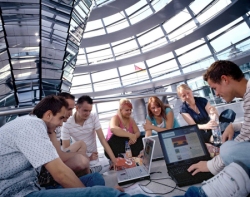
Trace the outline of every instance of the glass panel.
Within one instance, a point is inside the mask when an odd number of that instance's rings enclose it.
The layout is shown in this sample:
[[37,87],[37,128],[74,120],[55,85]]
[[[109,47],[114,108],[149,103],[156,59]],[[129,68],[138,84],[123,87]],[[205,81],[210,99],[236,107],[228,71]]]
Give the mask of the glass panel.
[[95,83],[93,84],[94,86],[95,91],[100,91],[107,90],[115,88],[121,87],[120,81],[117,77],[116,79],[113,79],[101,82]]
[[[211,0],[205,0],[207,1],[201,0],[197,0],[193,1],[190,5],[190,7],[194,13],[195,14],[199,13],[199,12],[211,2],[213,1]],[[231,0],[227,0],[229,1]]]
[[85,74],[85,75],[76,76],[76,74],[73,79],[72,84],[74,84],[74,86],[78,86],[84,84],[82,85],[87,84],[91,84],[91,82],[89,74]]
[[203,38],[196,41],[182,47],[176,50],[175,51],[177,55],[179,55],[184,53],[196,47],[205,43],[204,39]]
[[184,9],[184,10],[180,12],[180,13],[173,17],[163,24],[164,29],[168,32],[168,33],[172,31],[176,28],[190,19],[191,19],[191,15],[188,13],[187,9]]
[[140,44],[140,46],[142,46],[155,40],[160,37],[164,36],[164,35],[160,27],[156,27],[158,28],[154,29],[147,33],[139,37],[138,40]]
[[98,20],[88,22],[86,27],[85,32],[86,32],[99,28],[103,28],[103,26],[101,20],[100,19]]
[[160,10],[164,7],[167,6],[165,5],[171,1],[169,0],[162,0],[158,1],[160,0],[156,0],[151,3],[155,11],[156,12]]
[[109,33],[117,31],[125,28],[129,26],[129,24],[127,20],[125,19],[123,19],[123,20],[117,23],[116,23],[113,25],[107,27],[107,32]]
[[175,59],[174,60],[168,61],[158,65],[154,67],[151,67],[149,70],[152,77],[153,78],[154,78],[164,73],[167,73],[173,70],[179,69],[178,68],[178,66]]
[[211,44],[216,51],[219,51],[231,45],[231,43],[235,43],[243,39],[244,38],[248,37],[250,34],[250,30],[247,24],[246,23],[242,23],[233,29],[217,38],[211,42]]
[[229,4],[231,3],[230,1],[220,0],[205,12],[199,16],[198,15],[197,20],[201,23],[205,22],[206,21],[214,16],[221,10]]
[[101,81],[107,79],[118,77],[117,69],[115,68],[116,69],[111,69],[107,70],[94,73],[90,74],[92,75],[92,79],[94,83],[95,82]]
[[153,13],[150,7],[151,6],[147,6],[145,7],[134,14],[130,16],[129,15],[129,19],[132,25],[133,24],[134,24],[142,20],[147,17]]
[[129,15],[130,15],[135,12],[142,7],[147,4],[147,1],[145,0],[140,0],[139,2],[131,6],[125,10],[128,16]]
[[241,21],[242,21],[242,19],[244,18],[240,17],[239,18],[235,20],[227,25],[212,33],[208,35],[208,38],[211,39],[213,38],[227,29],[232,26]]
[[184,65],[203,58],[204,57],[211,55],[211,53],[207,45],[204,45],[187,53],[179,57],[178,59],[180,62],[183,67]]
[[168,53],[148,60],[146,60],[148,67],[151,67],[157,64],[170,59],[174,58],[173,53],[171,52]]
[[119,20],[124,19],[124,15],[123,14],[119,12],[120,13],[117,13],[113,15],[103,18],[103,19],[105,26],[107,26],[113,23],[114,23]]

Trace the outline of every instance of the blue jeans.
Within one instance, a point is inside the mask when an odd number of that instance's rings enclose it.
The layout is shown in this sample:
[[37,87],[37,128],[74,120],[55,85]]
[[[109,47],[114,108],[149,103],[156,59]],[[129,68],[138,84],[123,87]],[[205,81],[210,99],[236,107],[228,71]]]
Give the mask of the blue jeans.
[[[41,191],[31,193],[28,195],[25,196],[27,197],[53,197],[57,196],[66,197],[130,197],[130,195],[119,191],[117,189],[111,188],[104,186],[92,186],[94,187],[78,188],[56,189],[41,190]],[[133,195],[133,197],[143,197],[146,195],[138,194],[137,195]]]
[[[31,194],[26,195],[26,197],[52,197],[56,196],[71,197],[84,197],[82,196],[90,197],[88,196],[95,197],[101,196],[106,197],[111,197],[109,196],[119,197],[127,197],[131,196],[127,194],[119,191],[116,189],[105,187],[105,182],[102,176],[98,173],[93,173],[80,177],[81,182],[87,187],[85,188],[63,188],[63,187],[59,185],[55,187],[53,186],[48,187],[44,190],[42,190],[30,193]],[[141,197],[145,196],[140,194],[138,195],[133,195],[136,197]]]
[[244,167],[249,168],[248,169],[249,172],[250,170],[250,155],[248,151],[249,149],[250,151],[250,142],[244,142],[232,141],[228,141],[224,143],[223,143],[221,147],[220,148],[220,155],[223,161],[226,166],[233,162],[240,164],[242,166],[244,166],[243,168],[247,171],[245,168]]
[[201,187],[198,187],[192,186],[190,187],[189,187],[184,196],[174,196],[177,197],[207,197],[207,196]]

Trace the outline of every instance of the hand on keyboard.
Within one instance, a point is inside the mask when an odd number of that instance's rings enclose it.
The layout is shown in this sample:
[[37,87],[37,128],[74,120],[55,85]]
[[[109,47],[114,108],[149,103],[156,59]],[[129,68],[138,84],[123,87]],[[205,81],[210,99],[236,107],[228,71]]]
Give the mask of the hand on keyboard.
[[192,165],[188,168],[188,172],[192,172],[192,175],[194,175],[198,173],[199,172],[209,172],[209,170],[207,166],[207,161],[201,161],[197,163]]

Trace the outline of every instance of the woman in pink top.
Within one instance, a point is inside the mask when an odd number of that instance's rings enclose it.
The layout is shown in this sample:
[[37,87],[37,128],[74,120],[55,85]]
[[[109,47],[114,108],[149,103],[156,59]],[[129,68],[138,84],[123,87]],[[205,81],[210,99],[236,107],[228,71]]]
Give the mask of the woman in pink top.
[[[131,148],[132,154],[132,156],[138,156],[143,147],[142,139],[140,135],[140,132],[133,118],[131,117],[132,109],[133,108],[131,102],[127,99],[121,99],[119,103],[119,108],[116,115],[111,119],[106,138],[116,158],[117,157],[119,153],[125,153],[125,142],[128,141]],[[107,154],[105,153],[106,157],[109,158]]]

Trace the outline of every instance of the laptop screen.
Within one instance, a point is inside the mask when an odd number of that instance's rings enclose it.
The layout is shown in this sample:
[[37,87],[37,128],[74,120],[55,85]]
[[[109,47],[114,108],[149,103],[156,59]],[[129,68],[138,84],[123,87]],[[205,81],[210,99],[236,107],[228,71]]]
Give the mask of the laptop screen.
[[195,124],[190,126],[182,127],[169,130],[162,132],[161,131],[158,135],[160,136],[161,140],[163,143],[163,150],[165,153],[165,155],[167,163],[172,163],[180,161],[194,158],[207,155],[206,154],[204,150],[204,146],[202,146],[200,139],[197,133],[198,132],[199,132],[198,128]]
[[143,163],[144,165],[147,169],[148,171],[150,168],[150,166],[152,158],[151,159],[153,151],[154,140],[150,139],[146,139],[146,141],[144,149]]

